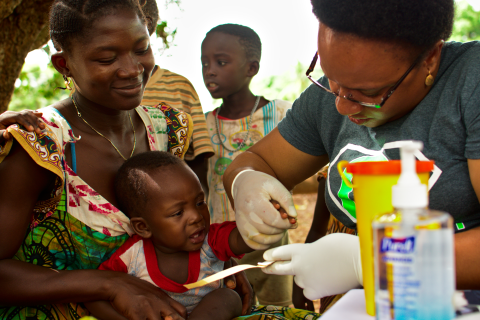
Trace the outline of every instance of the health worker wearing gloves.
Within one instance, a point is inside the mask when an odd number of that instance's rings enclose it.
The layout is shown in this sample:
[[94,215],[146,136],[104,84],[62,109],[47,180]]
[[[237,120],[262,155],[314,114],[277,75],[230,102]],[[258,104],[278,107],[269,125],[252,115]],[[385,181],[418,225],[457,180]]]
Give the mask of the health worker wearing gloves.
[[[291,226],[288,219],[280,220],[269,200],[274,198],[295,218],[296,214],[289,190],[330,162],[325,198],[330,212],[347,227],[356,228],[355,207],[352,190],[343,183],[336,169],[338,161],[373,161],[399,159],[399,140],[421,140],[425,145],[419,160],[434,160],[436,165],[430,181],[430,208],[449,212],[454,217],[456,225],[455,239],[457,284],[459,289],[480,289],[480,252],[477,247],[480,242],[480,108],[480,43],[475,41],[465,43],[445,42],[451,34],[454,16],[454,0],[421,0],[409,1],[387,0],[312,0],[313,12],[319,20],[318,51],[307,73],[314,68],[321,68],[325,75],[307,88],[295,102],[284,120],[272,132],[251,148],[237,157],[224,174],[224,185],[235,207],[238,226],[244,238],[253,248],[263,248],[279,239],[284,231]],[[312,299],[345,292],[362,284],[358,237],[346,234],[331,234],[311,244],[294,244],[266,251],[265,260],[285,260],[270,267],[265,272],[276,274],[292,274],[307,298]]]

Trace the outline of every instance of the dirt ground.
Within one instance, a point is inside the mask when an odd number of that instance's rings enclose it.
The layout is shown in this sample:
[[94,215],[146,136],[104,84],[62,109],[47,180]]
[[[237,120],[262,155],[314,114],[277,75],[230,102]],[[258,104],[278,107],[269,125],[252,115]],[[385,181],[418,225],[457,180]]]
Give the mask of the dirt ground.
[[316,193],[312,193],[308,194],[294,194],[293,196],[295,207],[297,211],[298,217],[297,219],[298,223],[298,228],[293,230],[289,230],[289,235],[291,243],[304,243],[310,228],[313,216],[317,195]]

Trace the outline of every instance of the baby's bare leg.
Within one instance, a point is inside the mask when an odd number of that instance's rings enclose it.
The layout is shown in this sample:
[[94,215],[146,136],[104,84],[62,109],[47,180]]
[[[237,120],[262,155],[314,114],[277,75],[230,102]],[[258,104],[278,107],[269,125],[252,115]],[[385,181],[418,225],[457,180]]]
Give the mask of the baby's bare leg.
[[218,320],[230,320],[241,315],[242,311],[242,302],[240,297],[234,290],[226,288],[221,288],[213,291],[204,297],[201,301],[188,317],[189,320],[209,320],[213,319]]

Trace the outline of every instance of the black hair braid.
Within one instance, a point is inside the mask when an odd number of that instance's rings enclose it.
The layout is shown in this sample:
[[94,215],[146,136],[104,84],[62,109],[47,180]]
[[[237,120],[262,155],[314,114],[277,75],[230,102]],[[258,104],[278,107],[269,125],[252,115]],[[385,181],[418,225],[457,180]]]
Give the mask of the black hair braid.
[[54,45],[57,50],[68,50],[71,39],[85,35],[88,29],[93,23],[97,19],[112,13],[112,9],[125,8],[133,10],[144,22],[145,17],[139,3],[145,4],[145,0],[56,0],[53,4],[50,11],[50,35]]
[[311,0],[313,12],[319,20],[333,30],[355,35],[363,38],[410,45],[423,51],[429,49],[439,40],[447,40],[452,33],[454,14],[454,0],[332,0]]
[[245,50],[247,59],[250,61],[256,60],[260,63],[262,47],[261,41],[257,33],[252,29],[248,27],[242,25],[234,24],[223,24],[213,28],[207,32],[207,36],[214,32],[220,32],[238,37],[241,45]]
[[145,209],[148,201],[148,196],[146,186],[145,175],[158,168],[163,168],[174,165],[185,164],[181,159],[166,151],[148,151],[134,156],[126,161],[121,167],[117,173],[114,184],[115,195],[120,210],[129,217],[140,216]]

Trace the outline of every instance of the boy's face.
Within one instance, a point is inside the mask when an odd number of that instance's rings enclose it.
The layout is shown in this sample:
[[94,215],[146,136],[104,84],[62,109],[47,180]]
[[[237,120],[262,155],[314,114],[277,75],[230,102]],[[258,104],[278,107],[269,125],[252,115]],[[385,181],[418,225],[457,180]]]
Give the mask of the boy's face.
[[195,251],[200,249],[209,230],[210,218],[208,207],[205,201],[205,196],[200,183],[197,177],[193,171],[185,165],[182,164],[178,165],[171,165],[165,168],[162,168],[150,174],[150,179],[147,180],[147,187],[149,199],[144,216],[144,219],[151,233],[151,238],[155,247],[165,253],[171,253],[179,251]]
[[238,37],[220,32],[215,32],[208,35],[204,40],[201,47],[201,53],[202,71],[204,82],[212,97],[217,99],[220,98],[225,98],[232,94],[240,91],[244,86],[248,86],[252,76],[249,74],[250,64],[247,60],[245,50],[241,45]]

